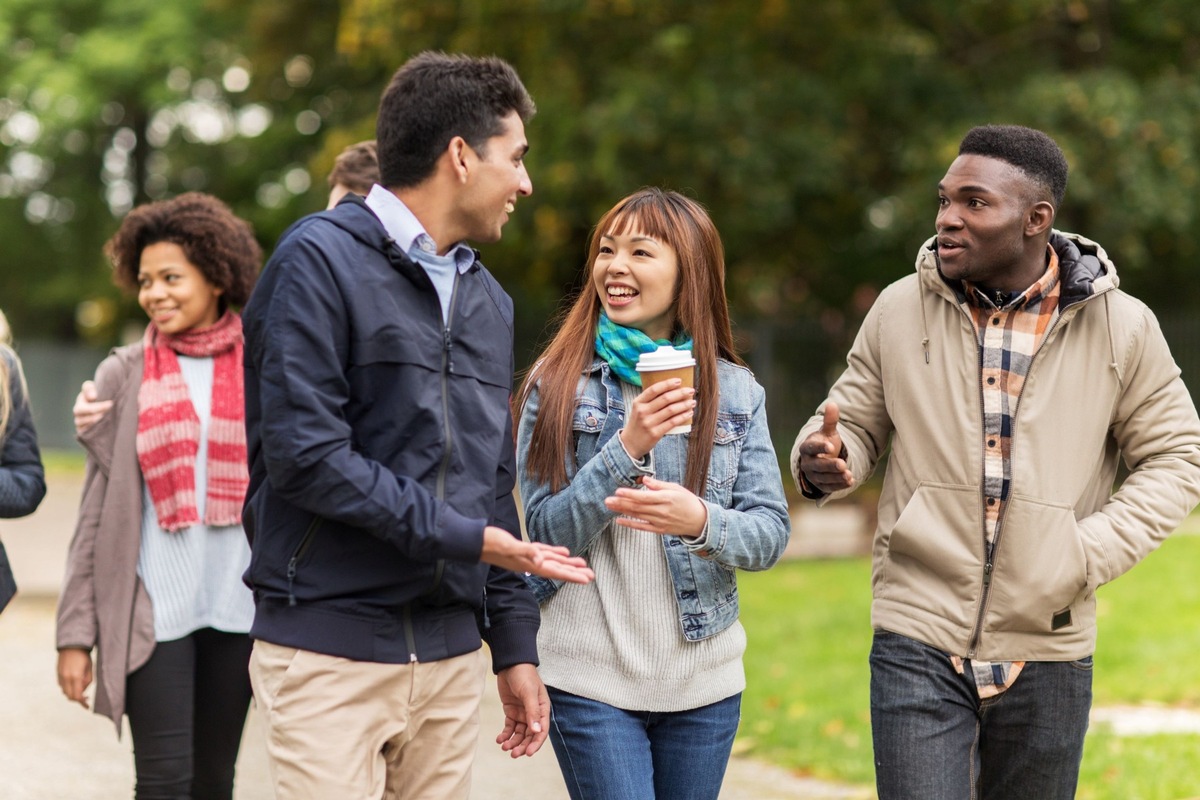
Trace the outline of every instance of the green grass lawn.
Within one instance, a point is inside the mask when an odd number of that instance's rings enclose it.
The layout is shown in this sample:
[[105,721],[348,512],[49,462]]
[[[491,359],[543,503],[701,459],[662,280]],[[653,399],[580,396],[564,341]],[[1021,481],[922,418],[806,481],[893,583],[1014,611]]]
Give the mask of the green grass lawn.
[[[873,786],[869,709],[869,560],[787,562],[767,572],[739,575],[743,623],[748,631],[747,680],[737,752],[769,760],[806,775]],[[1177,535],[1133,571],[1099,592],[1099,636],[1094,687],[1095,705],[1160,703],[1200,709],[1200,580],[1200,537]],[[1200,797],[1200,735],[1119,736],[1095,727],[1088,734],[1078,798],[1082,800],[1176,800]]]
[[82,450],[48,449],[42,449],[41,454],[43,465],[47,474],[71,475],[83,473],[85,464],[85,456]]

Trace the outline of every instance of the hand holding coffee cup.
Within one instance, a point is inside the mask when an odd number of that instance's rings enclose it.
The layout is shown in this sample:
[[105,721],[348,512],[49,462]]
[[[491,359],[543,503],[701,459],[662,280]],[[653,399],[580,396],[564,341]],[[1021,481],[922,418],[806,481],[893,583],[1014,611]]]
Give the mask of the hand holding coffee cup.
[[[644,458],[668,432],[686,431],[695,407],[694,392],[692,376],[694,369],[687,371],[675,365],[673,374],[642,373],[643,390],[634,400],[627,412],[624,427],[619,433],[620,439],[626,450],[634,459]],[[684,353],[685,358],[691,359],[690,353]]]
[[[643,387],[648,388],[656,383],[674,378],[680,379],[682,388],[693,388],[696,363],[690,351],[678,350],[669,345],[661,345],[654,351],[641,353],[636,369],[641,377]],[[691,420],[689,415],[688,423],[673,427],[667,431],[667,435],[688,433],[691,429]]]

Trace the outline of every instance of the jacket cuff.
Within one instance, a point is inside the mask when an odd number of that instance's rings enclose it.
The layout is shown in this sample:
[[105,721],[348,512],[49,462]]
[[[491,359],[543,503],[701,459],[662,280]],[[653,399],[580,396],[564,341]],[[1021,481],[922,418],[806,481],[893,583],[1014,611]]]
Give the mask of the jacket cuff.
[[799,465],[796,468],[797,484],[802,496],[808,499],[818,500],[826,495],[823,491],[811,485]]
[[482,551],[484,530],[487,520],[467,517],[459,513],[448,505],[442,504],[437,517],[438,539],[441,544],[442,557],[452,560],[473,563],[479,562]]
[[711,533],[713,525],[714,505],[706,501],[702,501],[706,509],[707,514],[705,524],[702,530],[696,538],[680,537],[681,541],[689,552],[701,558],[710,559],[718,553],[711,545]]
[[488,643],[491,653],[493,673],[498,673],[507,668],[518,664],[527,663],[537,666],[539,662],[537,648],[538,619],[514,619],[501,623],[494,622],[484,633],[484,639]]
[[600,454],[608,471],[619,484],[628,487],[634,487],[638,486],[642,477],[655,475],[653,451],[640,461],[635,461],[625,448],[618,435],[614,435],[601,449]]

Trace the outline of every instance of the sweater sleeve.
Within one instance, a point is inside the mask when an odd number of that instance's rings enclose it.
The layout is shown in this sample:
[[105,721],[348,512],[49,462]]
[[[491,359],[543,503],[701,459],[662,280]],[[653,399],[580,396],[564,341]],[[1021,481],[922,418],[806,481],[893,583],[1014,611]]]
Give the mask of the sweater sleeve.
[[122,398],[117,395],[128,374],[128,362],[113,354],[99,365],[95,377],[99,399],[114,399],[114,404],[102,418],[77,437],[87,452],[83,491],[74,534],[68,549],[66,567],[57,610],[56,645],[58,649],[75,648],[89,650],[97,644],[98,632],[95,598],[94,552],[96,535],[99,530],[111,464],[116,422],[121,414]]

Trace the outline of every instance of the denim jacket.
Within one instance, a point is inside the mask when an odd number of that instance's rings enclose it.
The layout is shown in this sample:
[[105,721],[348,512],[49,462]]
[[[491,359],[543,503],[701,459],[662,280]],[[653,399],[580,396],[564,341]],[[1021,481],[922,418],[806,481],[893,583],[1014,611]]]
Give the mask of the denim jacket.
[[[764,391],[747,369],[720,360],[718,370],[720,406],[704,500],[709,515],[705,534],[691,542],[669,534],[661,537],[676,596],[683,632],[687,640],[702,640],[729,627],[739,616],[735,569],[764,570],[781,557],[790,536],[790,521],[777,460],[768,432]],[[522,412],[518,434],[518,471],[528,536],[534,541],[568,547],[572,554],[585,556],[594,540],[606,532],[616,516],[603,503],[619,486],[634,487],[643,474],[676,483],[683,483],[689,434],[664,436],[641,467],[630,458],[615,433],[624,426],[625,408],[619,381],[604,361],[596,358],[580,382],[573,423],[576,456],[568,465],[568,486],[553,494],[548,485],[535,483],[525,466],[538,407],[538,390],[532,391]],[[543,604],[562,582],[531,576],[527,580]]]

